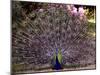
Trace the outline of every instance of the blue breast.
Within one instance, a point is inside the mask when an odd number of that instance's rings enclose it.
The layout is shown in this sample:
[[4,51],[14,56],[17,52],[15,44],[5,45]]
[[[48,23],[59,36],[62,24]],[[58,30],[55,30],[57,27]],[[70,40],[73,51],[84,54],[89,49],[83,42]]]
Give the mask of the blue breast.
[[58,60],[58,57],[56,55],[56,62],[55,60],[56,63],[54,65],[54,69],[58,70],[63,68],[61,66],[61,65]]

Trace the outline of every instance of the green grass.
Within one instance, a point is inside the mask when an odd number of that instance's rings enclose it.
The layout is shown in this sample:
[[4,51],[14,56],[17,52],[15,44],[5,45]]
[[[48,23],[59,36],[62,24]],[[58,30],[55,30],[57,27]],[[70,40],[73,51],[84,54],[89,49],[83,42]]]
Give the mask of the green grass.
[[12,64],[12,70],[13,72],[24,71],[28,69],[27,67],[30,65],[24,64]]
[[72,64],[68,65],[64,65],[64,68],[73,68],[80,67],[80,64]]

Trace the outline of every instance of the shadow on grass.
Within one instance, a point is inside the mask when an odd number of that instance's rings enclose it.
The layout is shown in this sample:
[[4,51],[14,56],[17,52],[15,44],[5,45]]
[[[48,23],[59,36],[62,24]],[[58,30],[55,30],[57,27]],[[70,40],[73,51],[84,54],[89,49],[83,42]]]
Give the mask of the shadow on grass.
[[95,37],[96,33],[96,23],[92,22],[88,22],[88,29],[87,34],[90,36]]
[[88,22],[88,31],[91,32],[95,32],[96,30],[96,23],[90,22]]

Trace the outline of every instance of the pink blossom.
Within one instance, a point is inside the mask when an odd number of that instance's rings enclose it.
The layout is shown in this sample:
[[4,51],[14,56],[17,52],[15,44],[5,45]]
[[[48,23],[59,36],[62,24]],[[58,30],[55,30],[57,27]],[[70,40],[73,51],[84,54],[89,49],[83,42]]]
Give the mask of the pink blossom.
[[67,8],[70,12],[71,10],[71,6],[69,5],[67,5]]
[[83,7],[79,7],[79,11],[78,11],[80,15],[84,15],[85,11],[84,11]]
[[84,14],[85,12],[83,8],[84,7],[79,7],[79,11],[78,11],[80,19],[82,20],[84,18]]
[[76,15],[77,13],[77,8],[75,7],[73,7],[73,11],[72,9],[71,13]]

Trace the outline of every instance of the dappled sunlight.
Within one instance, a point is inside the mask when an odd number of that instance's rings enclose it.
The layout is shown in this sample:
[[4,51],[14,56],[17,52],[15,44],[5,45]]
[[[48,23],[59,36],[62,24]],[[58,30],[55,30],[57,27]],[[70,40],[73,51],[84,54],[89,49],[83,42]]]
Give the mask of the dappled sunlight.
[[94,32],[88,32],[87,34],[93,37],[97,36],[96,35],[96,33]]
[[95,23],[95,19],[89,19],[88,22]]

